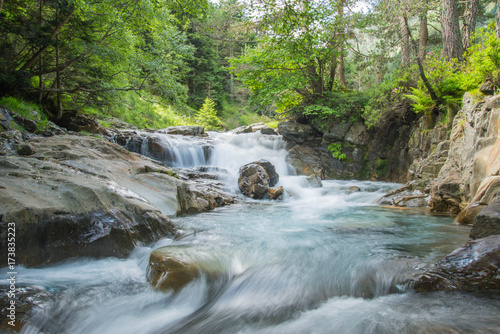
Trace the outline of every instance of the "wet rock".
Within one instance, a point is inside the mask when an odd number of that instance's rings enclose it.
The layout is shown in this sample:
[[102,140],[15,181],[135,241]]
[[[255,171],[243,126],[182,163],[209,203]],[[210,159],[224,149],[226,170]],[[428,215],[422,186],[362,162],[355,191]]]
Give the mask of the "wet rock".
[[209,280],[221,275],[222,271],[222,266],[216,259],[203,252],[198,251],[191,247],[174,247],[169,246],[159,248],[151,252],[149,262],[147,273],[147,279],[157,290],[164,291],[172,290],[177,292],[187,285],[187,284],[203,275]]
[[269,187],[269,177],[267,173],[263,167],[259,165],[255,164],[244,165],[240,170],[240,174],[238,180],[238,184],[239,188],[243,195],[251,198],[258,199],[263,199],[267,194]]
[[485,207],[475,218],[470,234],[470,239],[477,239],[487,237],[491,235],[500,235],[500,201],[497,202]]
[[316,131],[309,125],[291,122],[282,122],[278,124],[278,130],[281,135],[287,140],[292,141],[296,143],[301,144],[309,140],[312,140],[317,135]]
[[319,188],[323,186],[322,182],[319,176],[315,174],[310,174],[306,179],[309,184],[310,185],[314,188]]
[[173,126],[175,127],[171,127],[160,130],[157,132],[173,135],[194,136],[205,136],[204,127],[200,126]]
[[[75,256],[104,257],[108,256],[127,257],[135,246],[149,243],[165,236],[172,236],[177,232],[166,215],[175,215],[180,201],[177,192],[178,185],[186,185],[195,198],[199,198],[200,210],[205,211],[235,200],[225,194],[213,180],[195,180],[188,182],[176,178],[169,169],[148,158],[129,152],[118,145],[90,136],[65,136],[33,137],[28,144],[34,148],[34,154],[28,156],[8,155],[0,159],[0,220],[2,236],[7,232],[8,223],[16,223],[18,247],[16,258],[18,263],[31,266],[59,261]],[[0,261],[6,262],[6,252],[0,252]],[[7,241],[4,237],[0,249],[5,249]]]
[[359,192],[362,190],[358,187],[356,186],[352,186],[347,189],[347,190],[351,192]]
[[500,291],[500,235],[495,235],[484,238],[475,240],[456,250],[437,264],[436,268],[429,271],[420,277],[415,283],[414,287],[417,292],[444,291]]
[[223,191],[223,185],[217,182],[213,182],[212,180],[193,180],[194,184],[183,183],[177,186],[177,198],[178,200],[177,215],[191,214],[204,212],[209,210],[213,210],[214,208],[236,203],[234,197]]
[[269,188],[268,191],[268,198],[274,200],[281,199],[284,192],[284,190],[283,186],[279,186],[277,187]]
[[279,178],[274,166],[268,160],[261,160],[259,161],[250,163],[241,167],[239,171],[238,186],[243,195],[256,199],[262,199],[268,197],[268,189],[273,186],[278,182]]

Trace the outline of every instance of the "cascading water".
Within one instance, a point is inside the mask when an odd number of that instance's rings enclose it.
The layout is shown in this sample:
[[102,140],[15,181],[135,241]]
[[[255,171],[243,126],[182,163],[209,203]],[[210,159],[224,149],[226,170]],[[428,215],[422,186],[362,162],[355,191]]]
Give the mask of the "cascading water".
[[[23,328],[24,333],[240,333],[493,333],[500,330],[499,298],[457,293],[414,294],[406,283],[419,272],[418,267],[435,262],[465,242],[468,231],[466,227],[450,226],[451,218],[427,216],[420,211],[397,211],[376,206],[376,200],[396,184],[354,181],[325,181],[322,188],[309,188],[303,176],[292,176],[285,161],[284,143],[278,136],[265,136],[258,133],[241,135],[213,134],[211,155],[200,164],[227,170],[227,187],[236,192],[236,179],[239,166],[255,160],[266,159],[272,162],[280,175],[280,182],[290,194],[282,201],[250,200],[202,214],[176,218],[175,222],[184,235],[176,240],[164,239],[151,246],[138,247],[128,259],[79,260],[37,269],[19,268],[18,276],[24,286],[34,286],[45,292],[37,299],[29,324]],[[145,280],[150,251],[158,247],[180,247],[191,249],[198,262],[216,266],[219,273],[216,279],[202,275],[177,292],[158,293]],[[186,158],[175,162],[183,167],[194,167]],[[352,185],[361,189],[357,192],[349,191]]]

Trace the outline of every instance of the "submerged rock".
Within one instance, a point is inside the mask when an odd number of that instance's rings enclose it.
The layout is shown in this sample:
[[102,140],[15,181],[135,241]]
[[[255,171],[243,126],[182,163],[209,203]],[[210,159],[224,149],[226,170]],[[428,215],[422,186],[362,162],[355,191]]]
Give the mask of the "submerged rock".
[[203,275],[209,280],[220,276],[223,270],[221,264],[213,257],[202,251],[198,251],[191,247],[176,246],[178,247],[167,246],[159,248],[151,252],[147,272],[147,280],[157,289],[163,291],[172,290],[176,292],[180,290],[192,281]]
[[319,176],[315,174],[310,174],[306,179],[310,186],[311,186],[314,188],[319,188],[323,186],[322,182]]
[[278,182],[279,178],[274,166],[268,160],[259,160],[242,166],[239,171],[238,186],[243,195],[256,199],[263,199],[269,196],[269,188],[274,186]]

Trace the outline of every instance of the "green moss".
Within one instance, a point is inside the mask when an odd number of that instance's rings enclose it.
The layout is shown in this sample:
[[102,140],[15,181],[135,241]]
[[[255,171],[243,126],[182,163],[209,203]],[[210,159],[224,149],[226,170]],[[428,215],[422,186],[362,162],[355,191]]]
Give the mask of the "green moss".
[[388,176],[388,160],[386,159],[381,159],[381,158],[377,160],[375,168],[377,175],[377,176],[381,177],[385,177],[384,178]]

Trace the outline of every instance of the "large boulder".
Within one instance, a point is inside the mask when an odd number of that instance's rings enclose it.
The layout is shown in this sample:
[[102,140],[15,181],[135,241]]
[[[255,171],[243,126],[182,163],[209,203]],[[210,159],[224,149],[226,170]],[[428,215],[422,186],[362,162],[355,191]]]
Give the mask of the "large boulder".
[[262,160],[254,162],[245,165],[240,168],[239,172],[238,185],[240,190],[245,196],[257,199],[269,198],[269,188],[274,186],[278,182],[279,178],[274,166],[268,160]]
[[[98,258],[110,256],[125,257],[138,245],[146,244],[163,237],[175,235],[175,229],[170,220],[138,195],[96,177],[90,177],[66,166],[52,162],[29,158],[9,156],[0,161],[0,201],[2,205],[0,209],[1,234],[6,236],[10,227],[16,226],[16,263],[32,266],[60,261],[68,258],[85,256]],[[7,250],[7,238],[1,240],[1,249]],[[6,263],[7,252],[1,252],[0,259]]]
[[415,283],[414,287],[417,292],[442,291],[500,291],[500,235],[489,236],[489,237],[471,241],[464,246],[458,249],[443,259],[437,266],[420,277]]

